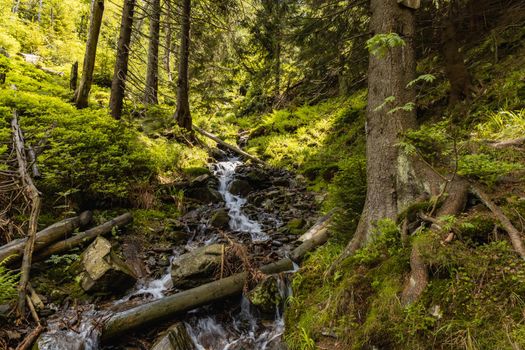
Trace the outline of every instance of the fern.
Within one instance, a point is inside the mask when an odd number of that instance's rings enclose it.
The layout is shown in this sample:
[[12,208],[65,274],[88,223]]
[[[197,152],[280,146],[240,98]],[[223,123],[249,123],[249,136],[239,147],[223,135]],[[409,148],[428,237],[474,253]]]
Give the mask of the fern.
[[405,45],[405,41],[396,33],[388,33],[384,34],[376,34],[366,42],[366,46],[370,53],[375,56],[381,58],[385,56],[391,48]]
[[19,277],[19,273],[15,273],[5,267],[5,266],[10,258],[6,258],[4,261],[0,262],[0,304],[8,303],[15,299],[17,295],[17,285]]

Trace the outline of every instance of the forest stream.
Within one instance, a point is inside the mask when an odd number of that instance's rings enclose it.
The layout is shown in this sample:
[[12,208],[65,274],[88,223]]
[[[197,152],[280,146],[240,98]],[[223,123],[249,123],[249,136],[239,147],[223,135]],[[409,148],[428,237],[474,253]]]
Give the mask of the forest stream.
[[[190,311],[182,319],[185,329],[195,348],[198,350],[282,349],[281,337],[284,331],[284,322],[283,317],[284,301],[292,294],[287,277],[293,270],[276,276],[277,291],[280,297],[273,313],[263,312],[253,306],[245,296],[223,305],[209,305]],[[41,336],[38,345],[40,350],[71,350],[75,349],[94,350],[104,347],[100,344],[100,324],[115,310],[119,311],[141,303],[160,299],[174,291],[172,280],[172,265],[170,265],[159,278],[138,282],[124,297],[105,305],[86,305],[59,312],[48,323],[49,331]],[[231,236],[244,237],[244,243],[260,247],[259,251],[265,255],[286,256],[289,245],[274,240],[267,232],[283,227],[283,222],[274,211],[266,212],[264,206],[260,206],[258,216],[262,218],[263,224],[256,219],[250,218],[244,209],[247,203],[247,198],[240,194],[234,194],[230,190],[237,175],[237,170],[244,164],[237,158],[230,158],[213,164],[213,173],[218,183],[217,189],[224,200],[224,206],[230,218],[226,235]],[[200,248],[222,242],[224,238],[218,235],[215,230],[209,230],[209,218],[202,217],[201,224],[185,226],[190,239],[184,246],[174,247],[170,262],[182,255],[186,251],[190,252]],[[209,214],[209,208],[204,206],[196,210]]]

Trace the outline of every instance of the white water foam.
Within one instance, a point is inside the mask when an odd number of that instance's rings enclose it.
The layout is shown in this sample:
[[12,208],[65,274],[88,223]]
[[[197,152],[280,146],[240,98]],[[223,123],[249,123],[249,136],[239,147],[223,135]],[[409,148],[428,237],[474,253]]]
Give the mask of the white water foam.
[[237,159],[235,158],[231,160],[217,163],[215,173],[219,180],[219,193],[223,196],[226,206],[229,211],[230,221],[229,225],[232,230],[251,234],[252,242],[263,242],[269,240],[269,236],[263,232],[261,225],[257,222],[248,218],[241,209],[246,204],[246,199],[233,194],[229,190],[229,186],[234,179],[236,168],[242,163]]

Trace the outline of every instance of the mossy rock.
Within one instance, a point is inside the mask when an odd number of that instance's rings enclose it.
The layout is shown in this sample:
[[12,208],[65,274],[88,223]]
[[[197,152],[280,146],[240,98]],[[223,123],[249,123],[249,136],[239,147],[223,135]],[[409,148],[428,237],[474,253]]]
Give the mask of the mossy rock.
[[229,225],[230,219],[228,212],[225,208],[221,208],[221,209],[216,210],[213,214],[210,220],[210,225],[216,228],[222,229],[226,229]]
[[182,169],[184,174],[190,177],[198,177],[202,175],[211,175],[211,171],[208,168],[204,167],[188,167],[190,168],[186,168]]
[[252,305],[256,306],[265,316],[271,316],[275,315],[276,310],[279,305],[284,301],[279,291],[278,282],[277,277],[273,276],[269,276],[260,283],[246,295]]
[[304,227],[306,223],[304,219],[302,218],[297,218],[290,220],[286,225],[289,233],[299,235],[303,233],[304,233]]

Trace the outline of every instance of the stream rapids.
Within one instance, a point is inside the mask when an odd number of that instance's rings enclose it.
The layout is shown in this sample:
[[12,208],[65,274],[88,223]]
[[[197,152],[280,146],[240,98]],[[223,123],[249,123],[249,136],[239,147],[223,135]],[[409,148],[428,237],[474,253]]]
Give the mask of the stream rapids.
[[[250,349],[275,350],[287,349],[281,339],[284,329],[283,311],[284,305],[279,305],[273,317],[261,317],[260,312],[253,307],[243,295],[239,300],[225,303],[228,307],[211,305],[192,310],[181,318],[197,350],[246,350]],[[131,301],[141,298],[147,297],[147,302],[161,298],[173,289],[170,264],[161,278],[145,281],[139,281],[132,290],[123,297],[100,310],[95,310],[95,305],[88,305],[83,308],[61,312],[48,321],[48,331],[39,338],[38,350],[90,350],[107,349],[99,342],[101,322],[111,314],[113,308],[120,308]],[[262,224],[256,220],[250,219],[243,209],[247,201],[245,197],[231,193],[229,188],[236,175],[236,170],[243,163],[236,158],[232,158],[214,164],[214,174],[218,180],[218,191],[223,198],[229,217],[230,232],[249,235],[252,244],[268,244],[272,239],[265,231]],[[206,234],[206,225],[201,225],[197,232],[189,232],[191,238],[183,249],[174,249],[170,261],[184,251],[190,251],[199,247],[217,242],[220,238],[215,234]],[[282,300],[286,300],[292,293],[286,274],[281,274],[278,278],[278,289]],[[76,324],[75,328],[64,329],[64,324]],[[276,218],[272,218],[274,225],[278,226],[283,224]]]

